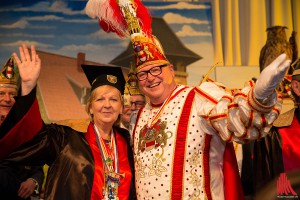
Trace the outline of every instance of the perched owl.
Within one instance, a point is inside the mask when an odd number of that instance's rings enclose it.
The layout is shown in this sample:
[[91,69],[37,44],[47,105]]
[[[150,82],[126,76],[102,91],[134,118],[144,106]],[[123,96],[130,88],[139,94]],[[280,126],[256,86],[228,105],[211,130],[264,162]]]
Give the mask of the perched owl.
[[288,28],[284,26],[275,26],[267,28],[267,39],[266,43],[263,47],[260,52],[260,56],[259,61],[260,71],[261,71],[267,66],[276,58],[282,53],[286,53],[288,58],[292,60],[292,55],[293,53],[291,44],[287,41],[286,31],[284,30]]
[[[291,46],[292,50],[292,62],[290,63],[294,63],[298,58],[298,49],[296,40],[297,32],[295,31],[293,31],[289,39],[289,42]],[[292,75],[292,72],[291,73]]]

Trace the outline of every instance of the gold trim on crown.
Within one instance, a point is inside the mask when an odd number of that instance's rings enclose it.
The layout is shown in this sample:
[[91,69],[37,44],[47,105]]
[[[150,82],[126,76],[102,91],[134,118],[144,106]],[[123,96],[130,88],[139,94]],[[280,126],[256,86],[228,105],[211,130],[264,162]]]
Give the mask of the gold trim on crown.
[[17,83],[16,70],[17,66],[13,56],[11,56],[2,68],[0,74],[0,86],[5,87],[12,87],[17,88]]

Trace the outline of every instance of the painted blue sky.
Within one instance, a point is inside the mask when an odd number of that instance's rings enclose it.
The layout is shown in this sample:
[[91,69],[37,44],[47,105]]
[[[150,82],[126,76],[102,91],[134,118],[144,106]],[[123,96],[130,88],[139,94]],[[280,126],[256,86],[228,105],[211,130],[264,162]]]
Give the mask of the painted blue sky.
[[[98,25],[97,19],[91,19],[85,14],[84,9],[87,1],[81,0],[70,0],[66,1],[48,0],[1,0],[0,5],[0,60],[2,66],[12,52],[18,51],[18,47],[23,43],[31,44],[35,44],[38,50],[64,55],[72,57],[76,57],[78,52],[85,52],[87,60],[103,63],[108,63],[126,49],[130,39],[121,39],[113,33],[108,34],[102,30]],[[209,66],[213,65],[212,60],[213,50],[212,41],[211,8],[210,3],[191,2],[165,2],[143,1],[148,8],[153,16],[162,17],[170,26],[186,47],[204,58],[186,67],[189,74],[188,81],[189,85],[197,84],[201,78],[201,74],[197,74],[197,68],[204,66]]]

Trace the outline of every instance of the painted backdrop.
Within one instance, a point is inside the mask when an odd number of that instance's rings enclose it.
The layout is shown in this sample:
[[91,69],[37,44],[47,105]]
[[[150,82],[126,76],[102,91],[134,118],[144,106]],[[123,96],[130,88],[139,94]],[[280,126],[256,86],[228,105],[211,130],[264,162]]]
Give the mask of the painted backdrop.
[[[28,44],[35,44],[38,50],[72,57],[76,57],[78,52],[84,52],[87,60],[103,63],[108,63],[126,49],[129,39],[120,39],[113,33],[108,34],[101,30],[96,19],[89,18],[84,12],[84,8],[87,1],[71,0],[66,1],[44,0],[1,0],[0,5],[0,56],[1,68],[12,52],[18,51],[18,46],[25,42]],[[210,3],[180,2],[156,2],[148,1],[143,3],[149,8],[152,15],[158,17],[162,17],[169,25],[185,46],[203,58],[199,61],[187,66],[188,78],[188,84],[193,85],[198,84],[202,75],[197,69],[202,66],[209,66],[213,65],[212,60],[213,54],[211,16],[211,7]]]

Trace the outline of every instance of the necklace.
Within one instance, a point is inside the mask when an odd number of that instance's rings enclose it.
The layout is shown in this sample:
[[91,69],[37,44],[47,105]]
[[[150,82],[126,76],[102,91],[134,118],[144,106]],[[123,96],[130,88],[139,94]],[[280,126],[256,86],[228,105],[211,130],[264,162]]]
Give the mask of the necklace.
[[169,96],[160,107],[156,114],[154,116],[152,121],[151,122],[149,127],[151,128],[158,120],[158,119],[162,113],[165,107],[170,101],[173,97],[177,95],[177,92],[175,93],[176,95],[174,95],[175,89],[176,91],[177,86],[173,89],[172,93]]
[[[140,152],[149,151],[153,149],[154,148],[163,147],[166,145],[166,141],[169,137],[167,132],[165,130],[167,126],[167,122],[160,119],[160,117],[168,103],[179,94],[182,90],[186,88],[186,87],[179,88],[176,92],[176,86],[170,95],[159,108],[158,111],[153,113],[153,120],[152,118],[151,122],[148,115],[148,120],[151,123],[148,122],[142,127],[139,134],[138,147],[138,151]],[[152,109],[149,111],[152,112]]]
[[126,176],[124,175],[126,174],[121,174],[120,175],[119,170],[118,151],[115,138],[115,135],[112,129],[111,134],[111,139],[107,142],[102,138],[96,125],[94,125],[94,128],[98,147],[101,153],[103,165],[104,175],[104,186],[102,189],[103,199],[117,199],[118,193],[118,187],[120,184],[120,179]]

